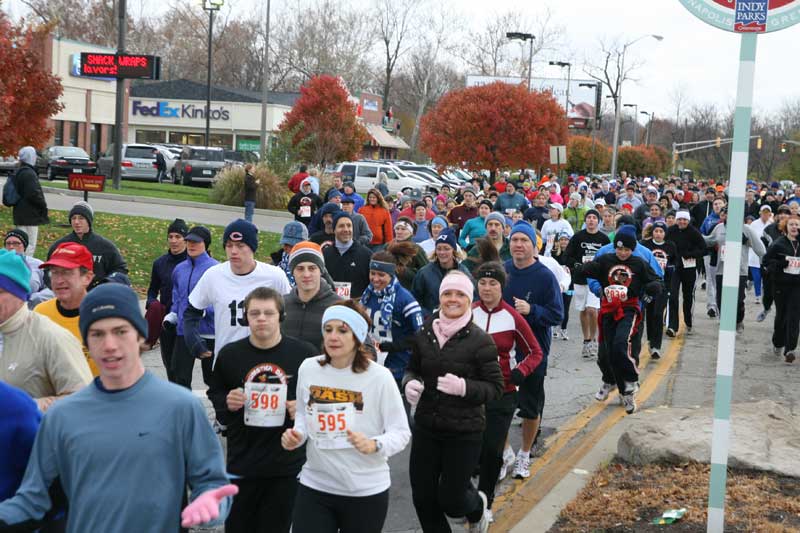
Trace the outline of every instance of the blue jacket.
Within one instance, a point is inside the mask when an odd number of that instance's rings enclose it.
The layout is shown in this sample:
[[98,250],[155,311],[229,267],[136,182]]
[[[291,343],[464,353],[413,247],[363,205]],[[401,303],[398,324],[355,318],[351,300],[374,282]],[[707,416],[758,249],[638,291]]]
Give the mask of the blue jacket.
[[365,200],[358,194],[354,192],[353,194],[349,195],[342,193],[342,200],[349,198],[353,199],[354,203],[354,211],[357,212],[365,204]]
[[157,258],[154,262],[152,267],[150,283],[147,293],[147,300],[146,305],[148,306],[155,300],[159,300],[164,307],[169,310],[172,304],[172,273],[176,266],[188,258],[185,251],[176,255],[169,252]]
[[523,269],[517,269],[514,265],[512,260],[507,260],[504,265],[508,276],[506,284],[503,290],[503,298],[509,305],[514,306],[514,297],[527,301],[531,307],[529,314],[523,316],[530,326],[542,350],[543,356],[541,364],[536,368],[535,375],[546,375],[548,357],[551,344],[551,326],[559,325],[564,317],[563,301],[560,287],[554,274],[545,266],[541,262],[537,261],[532,265]]
[[713,230],[717,224],[720,220],[720,215],[712,211],[711,211],[705,219],[702,224],[700,228],[701,233],[706,236],[710,235]]
[[[188,299],[189,295],[206,270],[219,263],[208,254],[204,253],[194,259],[188,258],[176,266],[172,275],[173,292],[172,297],[173,302],[170,311],[177,314],[176,333],[180,336],[184,335],[183,326],[183,316],[189,304]],[[214,335],[214,316],[213,305],[206,309],[197,331],[197,335]]]
[[36,433],[42,416],[36,404],[28,394],[21,390],[4,383],[0,382],[0,433],[0,455],[3,459],[0,463],[0,501],[6,500],[14,495],[21,482],[26,469]]
[[475,244],[476,240],[486,234],[485,223],[485,217],[476,216],[468,220],[461,231],[459,237],[458,242],[462,249],[466,250]]
[[[657,260],[649,249],[637,243],[633,251],[633,255],[641,258],[651,266],[662,280],[664,277],[664,273]],[[590,290],[598,297],[602,298],[602,288],[600,283],[595,279],[591,278],[587,278],[587,282]],[[614,247],[613,242],[602,247],[596,252],[595,257],[610,253],[614,253]]]
[[[444,277],[448,271],[443,270],[436,259],[418,271],[414,278],[412,286],[412,291],[413,295],[419,303],[425,318],[431,315],[435,309],[439,307],[439,287]],[[456,268],[467,275],[475,283],[468,268],[461,261]],[[477,301],[477,290],[472,297]]]
[[409,347],[408,340],[422,327],[423,321],[422,313],[419,305],[410,292],[397,282],[391,327],[387,329],[381,321],[381,300],[375,295],[370,293],[367,301],[362,303],[368,312],[372,323],[371,333],[382,346],[383,351],[388,352],[384,364],[392,373],[396,380],[402,379],[411,354]]

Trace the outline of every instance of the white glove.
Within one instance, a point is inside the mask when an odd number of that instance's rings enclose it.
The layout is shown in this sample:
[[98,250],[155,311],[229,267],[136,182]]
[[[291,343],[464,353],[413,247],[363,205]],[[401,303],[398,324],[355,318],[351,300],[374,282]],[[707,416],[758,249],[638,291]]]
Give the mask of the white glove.
[[164,324],[169,323],[175,325],[177,324],[177,313],[173,312],[171,312],[164,316],[163,322]]
[[411,380],[406,384],[405,389],[405,395],[406,399],[410,405],[415,406],[418,404],[419,400],[424,389],[424,384],[417,380]]

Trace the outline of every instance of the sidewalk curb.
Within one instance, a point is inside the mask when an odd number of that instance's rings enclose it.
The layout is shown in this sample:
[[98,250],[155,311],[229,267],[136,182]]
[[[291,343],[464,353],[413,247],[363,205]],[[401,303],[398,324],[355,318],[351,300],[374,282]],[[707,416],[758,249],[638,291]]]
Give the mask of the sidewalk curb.
[[[107,193],[101,193],[91,192],[90,198],[142,203],[166,205],[170,206],[217,210],[218,211],[243,212],[244,206],[231,206],[219,204],[205,203],[180,200],[173,200],[153,197],[137,196]],[[42,186],[43,192],[51,194],[61,194],[66,196],[83,197],[83,192],[53,187]],[[255,209],[254,212],[259,215],[283,218],[290,216],[288,212],[266,209]]]

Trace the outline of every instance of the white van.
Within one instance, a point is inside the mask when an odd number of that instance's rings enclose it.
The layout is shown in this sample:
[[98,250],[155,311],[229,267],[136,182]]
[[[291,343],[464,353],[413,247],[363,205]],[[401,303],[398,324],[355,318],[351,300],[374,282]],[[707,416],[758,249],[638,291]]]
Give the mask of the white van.
[[345,180],[349,179],[354,182],[357,192],[363,195],[377,184],[379,172],[384,172],[387,176],[387,186],[391,195],[396,195],[405,188],[427,191],[431,188],[431,183],[420,178],[414,177],[401,170],[395,166],[390,164],[379,162],[356,161],[341,163],[335,167],[335,172],[339,172]]

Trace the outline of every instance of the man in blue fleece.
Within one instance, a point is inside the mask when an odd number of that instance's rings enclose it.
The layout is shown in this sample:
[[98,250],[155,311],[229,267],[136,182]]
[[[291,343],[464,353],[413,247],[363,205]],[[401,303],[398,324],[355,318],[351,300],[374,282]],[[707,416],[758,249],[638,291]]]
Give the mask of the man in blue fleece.
[[538,432],[545,399],[544,384],[551,341],[551,327],[561,323],[563,316],[563,301],[559,285],[554,274],[538,260],[537,238],[536,231],[528,222],[523,220],[514,225],[510,233],[509,248],[512,258],[504,264],[509,279],[503,291],[503,299],[523,316],[530,326],[542,350],[543,356],[542,361],[535,371],[520,385],[518,393],[519,415],[522,419],[522,444],[517,456],[513,473],[514,478],[523,479],[530,476],[530,453]]
[[[228,483],[221,447],[199,400],[189,391],[160,379],[143,368],[139,345],[147,336],[147,324],[140,312],[136,293],[122,284],[105,284],[91,291],[81,303],[79,325],[84,342],[99,370],[99,376],[88,386],[53,405],[44,416],[31,453],[29,465],[16,495],[0,504],[0,531],[37,523],[52,506],[48,491],[55,479],[59,478],[68,501],[67,533],[99,532],[110,533],[146,532],[151,533],[175,533],[179,528],[208,523],[221,524],[230,509],[231,497],[239,489]],[[193,501],[181,512],[181,499],[188,482]]]
[[0,419],[0,502],[13,496],[21,481],[26,468],[33,443],[41,418],[41,414],[34,400],[24,391],[0,381],[0,410],[3,414]]

